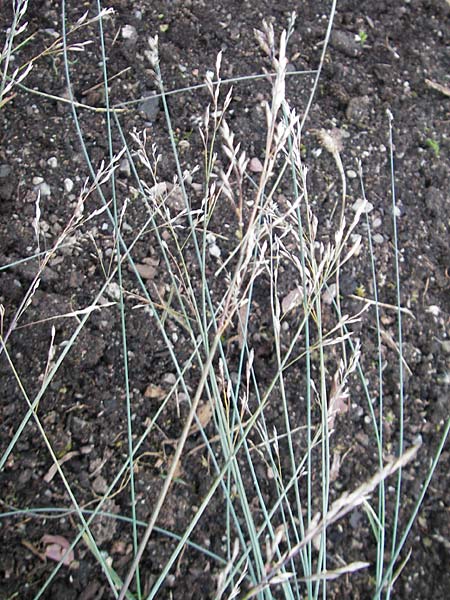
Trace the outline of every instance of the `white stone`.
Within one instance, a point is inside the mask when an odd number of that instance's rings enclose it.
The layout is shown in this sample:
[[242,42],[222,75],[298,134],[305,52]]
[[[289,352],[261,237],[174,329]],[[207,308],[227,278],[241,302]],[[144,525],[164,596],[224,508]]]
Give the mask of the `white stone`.
[[58,166],[58,162],[57,158],[53,156],[54,157],[50,157],[47,161],[47,163],[51,168],[55,168]]
[[372,239],[375,244],[382,244],[384,241],[384,236],[378,233],[374,235]]
[[39,189],[41,196],[46,197],[50,196],[51,194],[51,190],[49,185],[44,180],[43,182],[39,184]]
[[[364,203],[364,201],[362,198],[358,198],[354,204],[353,203],[352,209],[356,212],[359,210]],[[371,203],[367,201],[363,210],[363,214],[369,213],[373,210],[373,206]]]
[[119,285],[115,282],[111,282],[106,286],[105,290],[105,294],[110,298],[113,300],[118,301],[120,298],[120,289]]
[[69,193],[73,190],[74,186],[74,182],[69,178],[65,178],[64,181],[64,188],[67,193]]
[[209,247],[209,254],[215,258],[219,258],[221,255],[221,251],[219,247],[215,244],[214,244]]
[[167,383],[167,384],[171,385],[175,384],[177,380],[177,376],[173,373],[169,372],[162,377],[163,382]]
[[374,229],[379,228],[382,224],[382,219],[379,217],[375,217],[373,221],[372,226]]
[[136,41],[138,36],[136,28],[131,25],[127,24],[122,27],[121,33],[123,39],[131,40],[132,41]]
[[441,311],[441,309],[436,305],[430,305],[426,310],[426,312],[428,312],[433,315],[433,316],[438,317]]

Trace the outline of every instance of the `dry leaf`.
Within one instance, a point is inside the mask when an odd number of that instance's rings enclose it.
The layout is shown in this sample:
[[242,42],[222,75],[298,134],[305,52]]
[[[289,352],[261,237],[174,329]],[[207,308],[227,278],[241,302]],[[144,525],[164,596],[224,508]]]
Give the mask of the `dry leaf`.
[[346,574],[354,572],[358,570],[366,568],[370,566],[370,563],[361,561],[357,561],[352,563],[347,564],[334,570],[326,570],[322,571],[316,575],[313,575],[302,580],[306,581],[310,581],[331,580],[336,579]]
[[[395,351],[400,355],[400,351],[398,346],[397,345],[397,344],[392,337],[387,331],[380,329],[381,337],[383,341],[389,348]],[[412,372],[404,357],[402,355],[402,361],[409,375],[412,376]]]
[[149,280],[153,279],[156,273],[156,268],[153,266],[149,264],[143,264],[135,263],[136,270],[143,279]]
[[438,91],[448,97],[450,97],[450,88],[447,86],[436,83],[431,80],[427,79],[425,79],[425,83],[431,88],[437,91]]
[[197,417],[198,421],[202,428],[206,427],[210,421],[212,417],[212,411],[211,404],[208,402],[200,405],[197,411]]
[[73,451],[66,454],[59,460],[57,464],[56,463],[52,465],[44,477],[44,481],[47,483],[50,483],[56,474],[58,470],[58,466],[60,466],[75,456],[76,456],[80,453],[77,451]]
[[164,397],[165,396],[165,392],[162,387],[153,384],[149,384],[146,389],[144,393],[144,397],[146,398],[155,399],[159,399]]
[[64,557],[64,555],[70,546],[70,542],[62,536],[46,534],[42,537],[41,541],[45,546],[45,557],[58,562],[62,561],[65,566],[69,566],[73,562],[75,558],[73,550],[70,550]]
[[340,469],[341,460],[340,453],[334,450],[333,455],[333,460],[331,468],[329,473],[330,481],[334,481],[338,478]]

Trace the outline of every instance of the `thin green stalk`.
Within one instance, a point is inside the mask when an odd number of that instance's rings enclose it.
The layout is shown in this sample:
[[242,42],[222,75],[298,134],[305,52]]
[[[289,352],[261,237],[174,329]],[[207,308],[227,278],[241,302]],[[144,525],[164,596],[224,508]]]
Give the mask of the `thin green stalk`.
[[[316,312],[319,348],[319,361],[321,420],[322,433],[321,442],[321,456],[322,500],[322,514],[324,515],[328,512],[329,492],[329,472],[330,468],[329,445],[328,416],[328,405],[326,385],[326,377],[324,347],[322,341],[322,313],[320,296],[318,295],[316,301]],[[327,565],[327,536],[326,527],[324,526],[321,535],[317,574],[319,575],[321,571],[326,571]],[[315,593],[315,598],[317,598],[319,593],[321,582],[322,584],[322,595],[325,600],[326,596],[326,580],[319,579],[316,586]]]
[[[115,248],[117,260],[117,270],[119,290],[119,304],[121,324],[122,347],[124,374],[124,380],[126,400],[127,430],[129,462],[130,490],[131,511],[133,522],[133,539],[134,553],[137,554],[138,544],[138,536],[136,520],[136,503],[134,473],[132,416],[130,392],[126,322],[124,301],[121,252],[121,247],[119,239],[120,227],[117,199],[115,172],[110,179],[112,194],[114,222]],[[106,123],[109,157],[111,163],[114,157],[110,108],[109,103],[109,91],[106,53],[100,0],[97,0],[97,6],[100,43],[102,61],[101,59],[104,85],[104,93],[106,109]],[[136,588],[138,600],[142,600],[142,594],[139,567],[136,571]]]
[[435,455],[422,487],[421,491],[412,511],[410,518],[407,523],[404,531],[392,555],[390,562],[386,568],[384,576],[377,588],[374,598],[379,598],[384,587],[388,584],[390,591],[390,579],[397,560],[403,548],[409,534],[416,519],[437,466],[442,452],[446,443],[450,430],[450,419],[448,419],[443,432]]
[[[395,278],[397,310],[397,328],[399,355],[399,446],[398,453],[399,457],[403,452],[404,444],[404,385],[402,324],[400,274],[398,237],[397,232],[397,210],[395,180],[394,155],[393,130],[393,114],[388,110],[389,126],[390,170],[391,178],[391,192],[394,247]],[[393,524],[393,530],[391,548],[391,553],[394,554],[397,542],[397,533],[399,522],[399,517],[401,502],[402,472],[400,468],[397,476],[396,495]],[[389,586],[386,593],[386,600],[389,600],[391,592],[391,587]]]
[[[371,266],[376,325],[377,343],[378,387],[378,433],[376,437],[377,444],[378,458],[380,469],[382,469],[384,464],[383,455],[383,422],[384,414],[383,395],[384,391],[383,386],[383,369],[382,348],[381,329],[380,312],[374,250],[368,212],[366,212],[366,222]],[[385,513],[386,497],[385,483],[383,479],[380,483],[378,494],[378,520],[379,524],[377,542],[376,577],[377,588],[383,576],[384,563],[385,543],[386,511]],[[359,168],[360,184],[363,200],[367,200],[365,192],[365,188],[362,175],[362,168],[360,163]]]

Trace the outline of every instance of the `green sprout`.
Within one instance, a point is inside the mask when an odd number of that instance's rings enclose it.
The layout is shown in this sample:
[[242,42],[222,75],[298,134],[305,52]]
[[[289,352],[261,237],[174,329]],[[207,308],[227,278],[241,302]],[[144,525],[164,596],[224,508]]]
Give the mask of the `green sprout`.
[[368,38],[368,35],[366,31],[364,30],[360,30],[358,33],[358,39],[360,44],[363,45],[364,45]]
[[437,159],[440,155],[440,147],[439,142],[431,138],[427,138],[426,141],[427,146],[432,149]]
[[366,296],[366,289],[364,285],[362,284],[358,286],[355,291],[355,295],[361,298],[365,298]]

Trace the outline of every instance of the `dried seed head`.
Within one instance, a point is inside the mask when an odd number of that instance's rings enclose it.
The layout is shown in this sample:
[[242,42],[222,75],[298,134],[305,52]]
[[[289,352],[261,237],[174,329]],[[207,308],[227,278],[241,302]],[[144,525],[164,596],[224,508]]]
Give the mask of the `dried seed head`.
[[148,42],[150,50],[148,50],[144,53],[146,57],[149,61],[152,67],[156,66],[158,62],[158,35],[153,36],[155,37],[149,36],[148,38]]
[[317,133],[319,140],[325,149],[332,154],[340,153],[343,149],[343,138],[346,137],[345,132],[338,128],[334,128],[328,131],[323,129],[319,130]]

